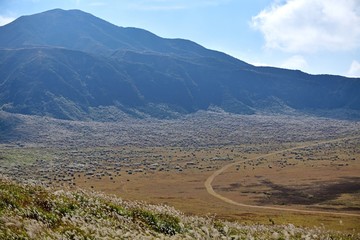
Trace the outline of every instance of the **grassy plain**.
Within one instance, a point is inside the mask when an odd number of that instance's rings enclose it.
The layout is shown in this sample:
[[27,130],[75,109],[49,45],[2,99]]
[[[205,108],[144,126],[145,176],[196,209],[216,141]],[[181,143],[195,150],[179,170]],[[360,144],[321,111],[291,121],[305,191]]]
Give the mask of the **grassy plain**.
[[[308,149],[304,149],[273,156],[266,159],[246,160],[256,158],[259,153],[240,154],[235,148],[229,147],[206,149],[180,149],[174,150],[163,148],[153,149],[152,155],[165,156],[169,158],[165,161],[171,165],[163,169],[159,167],[155,168],[150,164],[152,170],[141,164],[138,169],[124,168],[121,174],[111,173],[111,176],[97,177],[88,177],[81,173],[74,181],[78,187],[99,190],[108,193],[115,194],[129,200],[141,200],[156,204],[168,204],[189,214],[209,215],[216,215],[220,218],[236,220],[249,223],[276,224],[292,223],[307,227],[320,226],[330,229],[360,232],[360,193],[360,163],[355,160],[360,158],[360,139],[355,139],[348,142],[346,149],[341,142]],[[204,182],[211,173],[225,164],[242,159],[240,163],[229,169],[215,179],[213,186],[217,193],[237,202],[248,204],[264,206],[285,206],[289,208],[319,211],[328,211],[330,214],[306,213],[301,213],[248,208],[235,206],[221,201],[208,194],[204,186]],[[332,212],[342,212],[359,214],[359,216],[351,216],[333,215]]]
[[[0,173],[18,181],[31,181],[58,188],[85,188],[119,196],[124,199],[144,201],[150,203],[171,205],[187,214],[214,215],[218,218],[238,221],[242,223],[283,224],[292,223],[298,226],[317,227],[348,232],[360,232],[360,123],[349,121],[308,117],[270,116],[239,116],[216,113],[199,113],[198,115],[178,120],[135,120],[113,123],[74,122],[21,116],[21,124],[15,128],[16,133],[0,140]],[[215,178],[212,184],[214,191],[224,197],[238,203],[260,206],[314,211],[313,213],[285,211],[237,206],[223,201],[209,194],[204,185],[205,181],[216,171],[231,163],[236,163]],[[303,146],[298,149],[264,157],[266,154],[296,147]],[[340,215],[332,213],[349,213],[355,216]],[[340,139],[339,141],[325,142],[332,139]],[[347,137],[355,137],[351,139],[341,139]],[[330,212],[321,213],[315,211]]]

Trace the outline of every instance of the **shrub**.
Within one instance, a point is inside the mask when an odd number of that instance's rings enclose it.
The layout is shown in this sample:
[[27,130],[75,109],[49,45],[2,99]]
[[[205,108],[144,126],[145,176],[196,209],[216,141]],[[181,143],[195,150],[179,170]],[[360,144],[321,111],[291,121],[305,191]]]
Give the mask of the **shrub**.
[[132,211],[132,216],[134,220],[139,220],[154,230],[161,233],[169,235],[174,235],[181,232],[180,222],[179,218],[166,214],[163,213],[159,214],[155,214],[152,212],[146,210],[140,209],[136,209]]

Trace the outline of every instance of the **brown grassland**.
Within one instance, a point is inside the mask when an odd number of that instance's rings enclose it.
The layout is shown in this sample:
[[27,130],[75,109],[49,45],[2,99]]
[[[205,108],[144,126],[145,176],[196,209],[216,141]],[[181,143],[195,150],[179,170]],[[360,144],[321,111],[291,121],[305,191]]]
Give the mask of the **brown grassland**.
[[[239,221],[243,223],[284,224],[289,223],[306,227],[324,227],[328,229],[350,232],[360,232],[360,126],[358,122],[307,117],[265,116],[243,116],[225,115],[218,113],[201,113],[193,117],[179,120],[125,121],[121,123],[98,123],[74,122],[19,116],[21,124],[13,128],[12,136],[2,140],[0,147],[0,173],[19,181],[34,181],[57,188],[85,188],[119,196],[127,200],[138,200],[156,204],[165,204],[173,206],[187,214],[212,215],[222,219]],[[210,184],[215,193],[224,199],[220,199],[209,193],[209,186],[205,187],[205,182],[217,171],[228,165],[227,169],[216,175]]]
[[[359,191],[360,179],[360,163],[354,159],[360,159],[360,138],[347,141],[346,148],[343,142],[339,142],[278,154],[270,157],[247,161],[247,159],[254,159],[260,153],[250,153],[246,154],[237,151],[235,147],[228,147],[205,149],[180,149],[152,148],[145,152],[155,155],[167,156],[167,161],[172,167],[162,168],[156,164],[151,166],[153,170],[142,167],[134,170],[124,168],[121,174],[111,173],[111,176],[97,177],[88,177],[81,173],[74,180],[77,186],[84,188],[92,188],[108,193],[115,194],[129,200],[141,200],[151,203],[171,205],[187,213],[203,215],[214,214],[221,218],[253,223],[272,223],[281,224],[290,222],[304,226],[324,226],[331,229],[351,231],[360,231],[359,221],[360,217],[360,195]],[[257,209],[235,206],[210,196],[204,186],[204,181],[216,170],[229,161],[237,161],[241,159],[238,163],[214,179],[213,186],[216,192],[234,201],[252,205],[267,206],[283,206],[296,209],[313,210],[314,213],[289,212],[285,211]],[[333,215],[334,212],[354,213],[359,216]],[[315,211],[330,212],[320,214]],[[227,156],[222,158],[213,156]],[[138,161],[143,161],[141,156]]]

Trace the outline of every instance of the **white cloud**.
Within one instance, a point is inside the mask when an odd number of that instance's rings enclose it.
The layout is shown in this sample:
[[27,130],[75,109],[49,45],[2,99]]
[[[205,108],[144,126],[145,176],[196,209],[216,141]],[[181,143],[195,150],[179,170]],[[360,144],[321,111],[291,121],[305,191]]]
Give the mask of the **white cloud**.
[[360,77],[360,62],[356,61],[357,60],[354,60],[351,65],[347,73],[347,76],[352,77]]
[[1,26],[5,25],[15,20],[15,18],[8,17],[0,16],[0,26]]
[[261,66],[265,67],[266,66],[283,68],[287,69],[300,70],[304,71],[308,66],[308,64],[306,60],[303,56],[297,55],[295,55],[281,62],[275,62],[271,64],[267,63],[268,62],[254,61],[249,61],[249,63],[255,66]]
[[313,52],[325,50],[336,51],[351,50],[360,48],[360,0],[289,0],[283,1],[275,0],[271,7],[260,12],[257,16],[253,17],[251,23],[254,28],[261,31],[265,38],[267,48],[278,49],[288,52]]
[[302,70],[308,66],[307,62],[304,57],[303,57],[299,55],[294,55],[296,56],[293,56],[283,62],[280,67],[290,69],[298,70]]
[[264,66],[269,66],[273,67],[273,65],[263,62],[248,62],[251,64],[255,66],[261,66],[266,67]]

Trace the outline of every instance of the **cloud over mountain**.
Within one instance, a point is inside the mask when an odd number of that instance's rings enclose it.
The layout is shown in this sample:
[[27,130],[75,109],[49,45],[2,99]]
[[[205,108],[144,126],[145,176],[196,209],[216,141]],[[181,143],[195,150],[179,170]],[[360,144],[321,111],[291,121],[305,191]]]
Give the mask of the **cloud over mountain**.
[[266,42],[265,47],[272,49],[279,49],[286,52],[292,52],[296,53],[301,52],[334,51],[345,51],[360,48],[360,1],[356,0],[288,0],[281,4],[280,1],[275,1],[271,8],[263,10],[256,16],[252,18],[252,26],[263,33]]
[[6,25],[7,24],[13,21],[14,20],[15,20],[14,18],[3,16],[0,15],[0,26]]
[[360,77],[360,62],[359,62],[355,60],[354,60],[351,65],[349,69],[347,74],[349,75],[347,76],[354,77]]
[[289,69],[302,69],[306,67],[308,65],[307,62],[304,57],[303,57],[299,55],[295,55],[286,60],[281,66],[281,67]]

